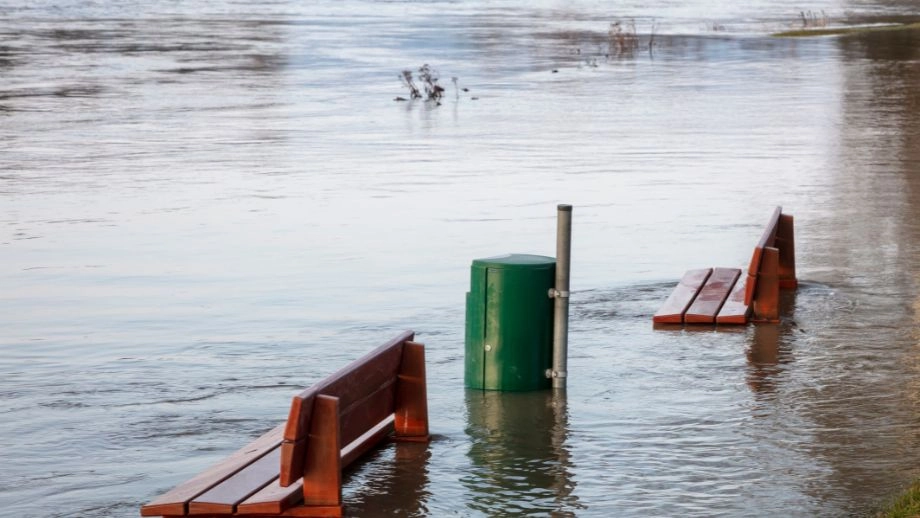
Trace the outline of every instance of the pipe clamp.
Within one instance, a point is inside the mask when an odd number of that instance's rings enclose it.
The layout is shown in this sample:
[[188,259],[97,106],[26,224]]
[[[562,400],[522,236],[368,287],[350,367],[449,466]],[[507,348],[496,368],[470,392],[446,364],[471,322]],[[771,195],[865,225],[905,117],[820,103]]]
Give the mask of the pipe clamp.
[[569,298],[570,291],[561,291],[551,288],[548,292],[549,298]]

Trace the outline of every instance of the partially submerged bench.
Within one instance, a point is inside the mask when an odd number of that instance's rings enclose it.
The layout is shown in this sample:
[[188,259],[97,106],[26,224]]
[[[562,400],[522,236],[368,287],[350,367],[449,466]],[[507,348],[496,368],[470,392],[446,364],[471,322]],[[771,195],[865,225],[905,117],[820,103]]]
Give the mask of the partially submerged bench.
[[795,289],[797,285],[795,269],[794,234],[793,216],[782,213],[782,207],[776,207],[763,233],[754,249],[746,276],[740,269],[719,267],[690,270],[686,272],[665,303],[653,317],[653,323],[660,324],[745,324],[752,319],[756,322],[779,322],[779,289]]
[[386,438],[411,441],[428,441],[428,425],[424,345],[413,342],[414,332],[407,331],[295,396],[287,420],[211,468],[159,497],[141,508],[141,516],[177,517],[182,516],[215,517],[238,516],[312,516],[333,517],[342,515],[341,473],[344,468]]

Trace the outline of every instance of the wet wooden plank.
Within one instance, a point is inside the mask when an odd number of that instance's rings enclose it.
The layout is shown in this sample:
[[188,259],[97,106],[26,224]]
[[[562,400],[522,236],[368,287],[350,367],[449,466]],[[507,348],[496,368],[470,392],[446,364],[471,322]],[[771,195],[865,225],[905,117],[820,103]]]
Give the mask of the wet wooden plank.
[[745,303],[745,292],[748,279],[747,275],[741,275],[729,294],[724,304],[716,317],[716,323],[719,325],[743,325],[747,324],[751,309],[749,305]]
[[363,398],[396,376],[402,354],[402,345],[414,338],[414,332],[407,330],[372,351],[363,357],[353,362],[294,397],[302,402],[294,401],[284,436],[284,440],[295,441],[303,438],[308,434],[309,412],[302,411],[307,399],[319,394],[324,394],[339,398],[341,408],[347,408],[356,401]]
[[272,482],[242,502],[237,507],[237,514],[244,515],[272,514],[277,515],[298,504],[302,501],[303,497],[302,479],[298,479],[295,483],[283,488],[277,479]]
[[394,372],[394,377],[376,391],[365,398],[354,403],[349,407],[340,409],[341,443],[347,445],[384,420],[393,415],[395,407],[396,377]]
[[304,496],[304,504],[308,506],[341,506],[342,498],[341,478],[342,474],[341,457],[341,433],[339,417],[340,410],[339,399],[331,396],[319,395],[315,399],[308,445],[303,478]]
[[341,449],[341,461],[343,469],[366,453],[393,433],[395,417],[391,415],[373,427],[368,430],[362,435]]
[[319,518],[337,518],[343,516],[343,506],[298,506],[287,510],[279,516],[292,517]]
[[297,482],[300,478],[304,470],[304,464],[308,439],[305,438],[297,441],[284,441],[281,445],[281,461],[279,477],[279,484],[283,487],[287,487]]
[[[361,402],[385,388],[391,392],[395,391],[394,385],[402,357],[403,344],[414,338],[414,331],[407,330],[355,361],[293,397],[284,436],[285,443],[282,453],[280,471],[281,486],[288,486],[302,476],[307,443],[306,439],[310,431],[311,414],[315,397],[320,394],[338,397],[343,414],[348,415],[361,406]],[[393,403],[388,403],[386,409],[364,407],[365,413],[381,414],[374,422],[367,421],[363,429],[372,426],[384,418],[387,411],[392,412]],[[352,420],[343,425],[343,441],[348,442],[364,432],[351,425]]]
[[754,293],[761,264],[764,248],[773,246],[779,226],[780,219],[782,212],[782,206],[777,206],[767,224],[763,233],[753,251],[747,274],[748,278],[746,287],[744,303],[748,305],[752,304]]
[[[306,506],[298,505],[289,508],[282,512],[278,513],[269,513],[255,512],[242,515],[248,518],[267,518],[290,517],[313,518],[339,518],[343,516],[343,506]],[[200,515],[196,518],[226,518],[226,515],[216,514],[208,514],[204,515]],[[183,518],[183,515],[164,515],[163,518]],[[236,516],[242,516],[238,513]]]
[[[277,479],[237,506],[237,515],[258,515],[263,514],[278,515],[300,503],[303,498],[303,486],[302,479],[298,478],[292,485],[283,488]],[[341,465],[343,469],[366,453],[375,446],[392,434],[394,427],[394,416],[391,415],[349,444],[341,449]]]
[[313,386],[297,395],[293,397],[284,433],[284,440],[290,442],[300,441],[306,438],[308,434],[310,421],[314,398],[317,393],[317,387]]
[[669,323],[678,324],[683,321],[683,316],[696,297],[699,291],[713,270],[709,268],[707,269],[699,269],[687,271],[679,282],[663,305],[653,317],[653,323]]
[[238,504],[276,479],[278,475],[280,456],[280,447],[273,450],[227,479],[194,499],[189,504],[188,515],[219,514],[233,515]]
[[212,467],[184,483],[165,493],[141,508],[141,516],[185,515],[188,510],[188,502],[231,476],[274,449],[280,444],[285,424],[282,423]]
[[370,355],[329,377],[318,389],[318,394],[333,396],[340,400],[340,408],[345,409],[351,407],[354,403],[366,397],[395,378],[397,374],[402,355],[402,347],[406,339],[386,344],[386,349],[379,349],[377,354]]
[[725,268],[714,268],[692,304],[685,313],[683,321],[688,324],[714,324],[718,313],[741,273],[741,269]]
[[780,292],[778,271],[779,267],[779,250],[773,247],[765,247],[764,253],[752,304],[752,314],[755,322],[779,322],[779,304]]
[[282,444],[282,454],[280,464],[280,484],[284,487],[289,486],[299,480],[303,473],[304,464],[314,400],[316,395],[317,387],[314,386],[293,397],[284,433],[285,438]]
[[408,341],[404,346],[397,387],[395,409],[396,418],[395,425],[395,433],[401,440],[412,441],[427,441],[429,437],[429,425],[427,399],[427,377],[425,365],[425,349],[423,344]]
[[772,246],[775,239],[782,210],[782,206],[777,206],[771,216],[756,246],[756,248],[762,249],[766,247]]
[[779,250],[779,283],[781,289],[796,289],[798,285],[796,274],[795,258],[794,229],[794,219],[792,215],[786,214],[782,214],[779,220],[778,227],[773,246]]

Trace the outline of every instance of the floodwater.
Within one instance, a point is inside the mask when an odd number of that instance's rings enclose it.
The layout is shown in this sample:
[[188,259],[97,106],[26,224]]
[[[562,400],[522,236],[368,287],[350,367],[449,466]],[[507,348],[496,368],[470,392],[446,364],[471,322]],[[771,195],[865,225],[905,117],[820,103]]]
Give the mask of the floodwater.
[[[0,516],[137,516],[139,505],[199,472],[285,418],[290,396],[407,327],[427,346],[432,444],[386,446],[346,478],[346,505],[353,516],[855,516],[869,514],[920,473],[920,33],[882,32],[840,38],[774,39],[768,33],[803,25],[801,9],[791,1],[715,2],[396,1],[0,2]],[[463,388],[463,303],[472,259],[507,253],[554,254],[556,203],[575,205],[568,393],[483,393]],[[783,323],[729,331],[653,329],[651,316],[686,268],[743,265],[775,205],[795,215],[799,291],[783,296]],[[918,14],[912,1],[814,0],[808,24],[885,21]],[[427,63],[437,70],[446,89],[442,104],[393,101],[409,95],[397,75]],[[635,23],[641,48],[621,49],[607,32],[614,22]]]

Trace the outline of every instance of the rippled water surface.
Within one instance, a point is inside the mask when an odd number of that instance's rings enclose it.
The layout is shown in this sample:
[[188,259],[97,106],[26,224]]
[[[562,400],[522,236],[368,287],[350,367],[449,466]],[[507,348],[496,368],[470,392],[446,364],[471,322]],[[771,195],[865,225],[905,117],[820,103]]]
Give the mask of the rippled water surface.
[[[878,22],[920,15],[913,1],[815,0],[805,14],[791,1],[717,2],[478,2],[91,2],[0,2],[0,516],[137,516],[139,505],[190,477],[284,419],[291,395],[408,327],[427,345],[432,444],[387,446],[346,477],[346,505],[353,516],[504,516],[520,514],[598,516],[845,516],[870,514],[920,471],[920,33],[894,31],[837,38],[777,39],[768,34],[804,24]],[[463,385],[463,304],[471,259],[512,252],[554,255],[556,203],[575,206],[568,395],[465,392]],[[795,215],[799,291],[783,296],[783,322],[733,331],[652,329],[651,316],[686,268],[744,265],[775,204]],[[437,70],[446,89],[442,104],[393,101],[408,94],[397,75],[427,63]],[[641,48],[624,51],[607,32],[613,23],[636,26]]]

